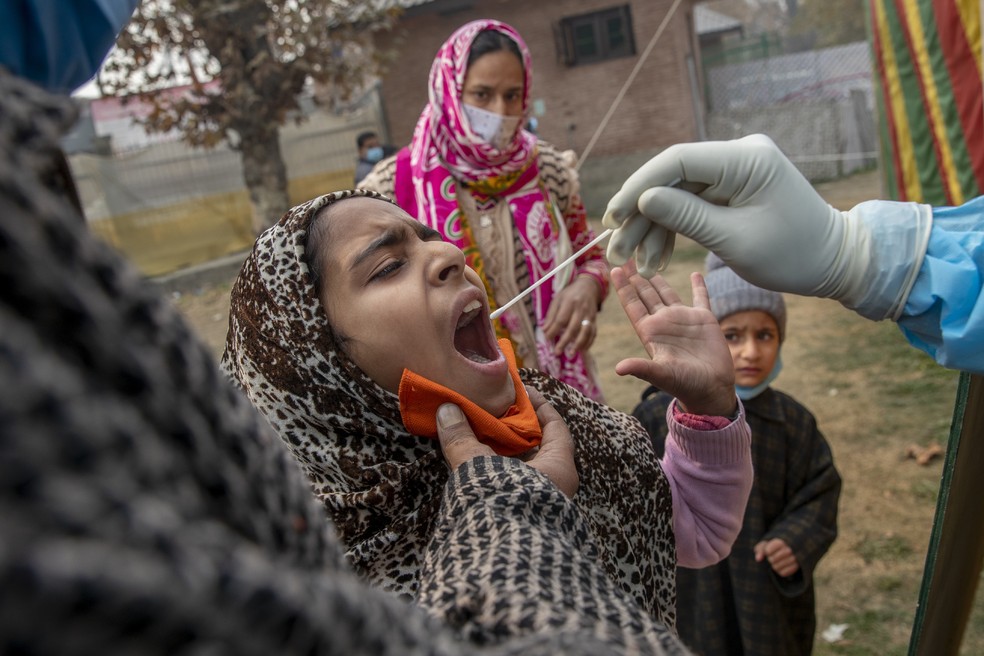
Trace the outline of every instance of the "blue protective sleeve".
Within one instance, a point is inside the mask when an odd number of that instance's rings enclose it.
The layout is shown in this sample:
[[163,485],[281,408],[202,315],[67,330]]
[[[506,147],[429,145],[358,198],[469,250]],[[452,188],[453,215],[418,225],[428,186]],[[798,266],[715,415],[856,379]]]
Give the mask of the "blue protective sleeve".
[[984,195],[957,207],[933,208],[933,224],[925,257],[898,323],[910,343],[933,356],[939,363],[947,367],[980,374],[984,373],[984,299],[981,294],[984,283]]

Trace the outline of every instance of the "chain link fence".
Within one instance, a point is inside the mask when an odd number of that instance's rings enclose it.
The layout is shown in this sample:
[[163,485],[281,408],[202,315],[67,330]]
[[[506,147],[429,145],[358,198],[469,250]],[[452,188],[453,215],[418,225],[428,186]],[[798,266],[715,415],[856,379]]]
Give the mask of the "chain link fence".
[[876,123],[876,112],[869,45],[863,42],[801,52],[785,53],[779,40],[761,35],[718,52],[704,63],[705,96],[708,110],[704,120],[707,139],[733,139],[755,133],[768,134],[810,180],[819,182],[877,166],[878,149]]

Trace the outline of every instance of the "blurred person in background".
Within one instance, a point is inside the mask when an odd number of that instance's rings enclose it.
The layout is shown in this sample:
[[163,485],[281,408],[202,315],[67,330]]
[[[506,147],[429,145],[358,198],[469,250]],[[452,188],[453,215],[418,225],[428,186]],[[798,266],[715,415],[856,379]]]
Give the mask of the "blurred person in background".
[[372,131],[364,131],[359,134],[356,140],[358,151],[358,158],[355,171],[354,180],[355,187],[358,187],[360,181],[364,179],[373,168],[384,156],[384,148],[381,143],[377,134]]

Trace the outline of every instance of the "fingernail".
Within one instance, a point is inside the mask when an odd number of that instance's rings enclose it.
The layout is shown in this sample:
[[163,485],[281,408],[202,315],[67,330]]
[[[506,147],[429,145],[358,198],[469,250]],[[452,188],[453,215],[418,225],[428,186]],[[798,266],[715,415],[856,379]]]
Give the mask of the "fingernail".
[[611,242],[608,247],[606,252],[606,256],[610,264],[617,266],[621,266],[627,262],[628,258],[619,244],[615,242]]
[[602,223],[604,227],[609,228],[615,229],[621,226],[624,221],[615,215],[615,213],[609,210],[604,215],[602,219]]
[[449,428],[463,422],[465,418],[461,410],[457,405],[449,403],[445,403],[438,408],[437,415],[437,420],[440,427],[445,428]]

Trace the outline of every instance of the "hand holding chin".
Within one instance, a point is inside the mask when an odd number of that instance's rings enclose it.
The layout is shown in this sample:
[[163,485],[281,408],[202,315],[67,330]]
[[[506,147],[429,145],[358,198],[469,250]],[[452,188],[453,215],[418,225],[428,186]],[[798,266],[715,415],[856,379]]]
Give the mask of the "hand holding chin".
[[[573,497],[579,486],[579,478],[574,461],[574,445],[569,431],[561,416],[544,398],[537,389],[527,386],[526,388],[537,414],[543,432],[540,446],[519,458],[529,466],[538,470],[553,482],[567,497]],[[488,446],[479,442],[463,413],[454,404],[444,404],[438,410],[438,433],[442,451],[452,471],[465,462],[478,457],[495,455],[494,451]]]

